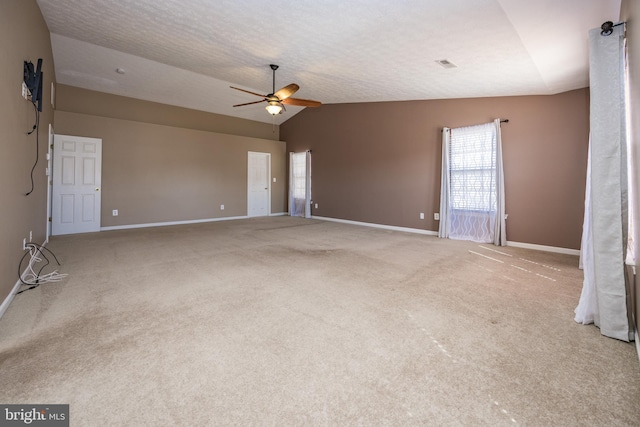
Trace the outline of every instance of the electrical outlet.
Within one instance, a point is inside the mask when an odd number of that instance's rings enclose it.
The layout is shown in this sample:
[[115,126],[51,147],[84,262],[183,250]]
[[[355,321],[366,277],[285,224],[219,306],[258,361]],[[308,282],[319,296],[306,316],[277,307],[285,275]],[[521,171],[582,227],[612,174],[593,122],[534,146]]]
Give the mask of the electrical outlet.
[[425,218],[425,214],[424,213],[421,213],[420,212],[419,217],[421,220]]
[[224,210],[225,209],[225,205],[223,204],[220,205],[220,210]]
[[114,216],[114,217],[119,215],[119,213],[117,209],[113,209],[115,210],[112,210],[112,216]]
[[318,203],[315,203],[315,209],[318,209]]
[[440,217],[439,213],[434,213],[434,220],[439,220],[440,218]]
[[273,177],[273,182],[276,183],[277,179],[276,181],[276,177]]
[[30,231],[29,236],[29,242],[32,242],[33,238],[32,235],[32,231]]

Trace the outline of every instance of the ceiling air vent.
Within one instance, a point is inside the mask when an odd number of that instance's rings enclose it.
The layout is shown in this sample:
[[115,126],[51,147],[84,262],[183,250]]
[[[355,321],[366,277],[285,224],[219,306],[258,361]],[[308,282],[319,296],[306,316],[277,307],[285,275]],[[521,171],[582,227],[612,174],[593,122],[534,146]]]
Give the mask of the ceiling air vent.
[[447,59],[443,59],[439,60],[434,61],[445,68],[457,68],[457,65],[456,65]]

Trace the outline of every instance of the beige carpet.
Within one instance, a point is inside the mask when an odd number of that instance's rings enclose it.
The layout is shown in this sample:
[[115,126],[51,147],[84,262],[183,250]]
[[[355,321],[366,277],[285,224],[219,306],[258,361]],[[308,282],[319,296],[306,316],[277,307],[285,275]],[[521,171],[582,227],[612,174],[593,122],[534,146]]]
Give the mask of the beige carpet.
[[276,217],[192,225],[117,231],[53,238],[48,247],[57,254],[69,278],[18,295],[0,322],[0,403],[69,403],[72,426],[334,425],[339,426],[478,425],[587,426],[640,425],[640,371],[635,346],[601,336],[597,327],[577,325],[572,316],[580,294],[582,273],[576,267],[578,257],[456,241],[350,225],[285,217]]

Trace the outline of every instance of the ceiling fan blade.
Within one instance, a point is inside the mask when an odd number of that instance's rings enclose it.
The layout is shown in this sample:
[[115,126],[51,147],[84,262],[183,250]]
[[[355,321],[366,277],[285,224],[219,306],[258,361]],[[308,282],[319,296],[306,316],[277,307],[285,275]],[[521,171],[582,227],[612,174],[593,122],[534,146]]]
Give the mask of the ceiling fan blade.
[[318,107],[322,105],[321,102],[312,100],[301,99],[297,98],[288,98],[281,101],[283,105],[284,104],[297,106],[310,107]]
[[229,87],[246,93],[247,93],[261,97],[266,98],[266,95],[259,94],[254,92],[239,88],[231,86]]
[[282,101],[283,100],[289,97],[299,90],[299,86],[297,84],[293,83],[292,83],[280,89],[276,92],[272,94]]
[[249,105],[260,103],[266,101],[264,100],[259,100],[261,101],[257,101],[245,103],[241,104],[233,105],[233,107],[237,107]]

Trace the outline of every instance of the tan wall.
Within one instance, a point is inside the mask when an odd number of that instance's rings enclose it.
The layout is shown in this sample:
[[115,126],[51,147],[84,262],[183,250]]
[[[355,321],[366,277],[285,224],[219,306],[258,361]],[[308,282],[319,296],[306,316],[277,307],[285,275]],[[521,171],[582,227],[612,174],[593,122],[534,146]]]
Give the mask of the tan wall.
[[[551,96],[531,96],[327,105],[317,109],[306,109],[280,126],[281,139],[287,141],[287,151],[313,150],[312,197],[318,208],[313,210],[313,215],[437,231],[439,223],[433,219],[433,213],[439,211],[441,156],[441,130],[444,126],[455,127],[484,123],[497,118],[507,118],[511,122],[502,126],[508,240],[512,241],[574,249],[579,249],[583,215],[588,139],[589,101],[588,88]],[[418,219],[421,212],[425,212],[425,220]]]
[[[33,242],[42,244],[46,237],[46,207],[47,191],[45,174],[48,126],[53,120],[50,89],[54,76],[52,53],[49,32],[35,0],[1,0],[0,6],[0,186],[0,302],[4,301],[17,281],[18,264],[23,254],[22,240],[29,237],[29,232],[33,230]],[[24,195],[31,189],[30,172],[36,159],[36,133],[26,135],[36,121],[33,105],[21,98],[21,85],[23,78],[23,61],[29,60],[36,64],[38,57],[43,59],[44,82],[43,91],[43,111],[40,116],[38,163],[34,171],[34,192],[28,196]]]
[[[102,138],[102,218],[101,223],[103,227],[205,219],[247,215],[247,151],[271,152],[272,175],[277,181],[272,184],[271,213],[286,212],[285,183],[285,146],[284,142],[167,126],[56,110],[55,115],[55,133],[98,138]],[[118,217],[112,216],[112,209],[119,209]],[[225,210],[220,209],[221,204],[225,204]],[[128,103],[129,99],[124,98],[123,103]]]
[[[627,39],[629,67],[629,87],[631,115],[631,156],[634,167],[635,192],[632,197],[635,202],[635,209],[631,212],[635,212],[634,223],[640,225],[640,173],[640,119],[640,3],[636,0],[622,0],[621,20],[627,21]],[[634,301],[634,308],[636,331],[640,323],[640,285],[636,277],[632,294]],[[633,235],[636,257],[640,259],[640,226],[636,226]]]

